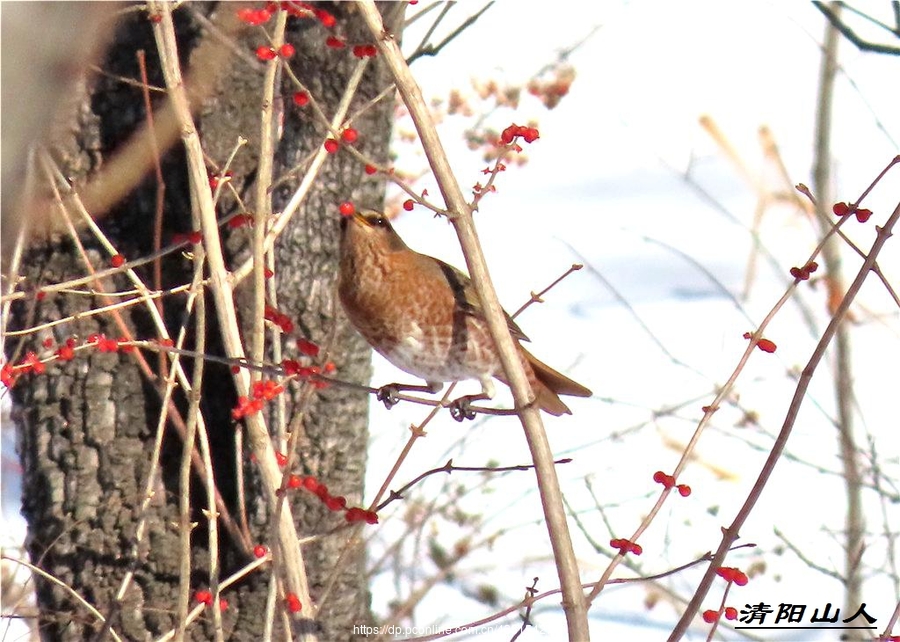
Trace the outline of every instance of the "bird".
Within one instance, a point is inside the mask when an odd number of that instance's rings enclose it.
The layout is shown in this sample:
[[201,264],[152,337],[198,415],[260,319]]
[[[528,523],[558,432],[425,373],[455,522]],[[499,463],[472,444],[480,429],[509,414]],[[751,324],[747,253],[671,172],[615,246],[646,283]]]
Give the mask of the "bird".
[[[338,295],[349,322],[374,349],[396,367],[426,382],[426,386],[393,384],[380,388],[378,397],[389,409],[396,401],[396,392],[401,389],[437,393],[445,382],[477,379],[481,384],[481,394],[461,396],[450,405],[452,416],[459,421],[476,416],[469,403],[476,400],[493,399],[495,378],[508,385],[486,318],[470,278],[461,271],[439,259],[411,250],[394,229],[386,215],[375,210],[361,209],[341,217],[340,260],[338,279]],[[529,340],[512,318],[504,311],[509,329],[516,343],[521,361],[539,408],[555,416],[572,413],[559,396],[591,397],[591,390],[556,371],[533,356],[521,343]]]

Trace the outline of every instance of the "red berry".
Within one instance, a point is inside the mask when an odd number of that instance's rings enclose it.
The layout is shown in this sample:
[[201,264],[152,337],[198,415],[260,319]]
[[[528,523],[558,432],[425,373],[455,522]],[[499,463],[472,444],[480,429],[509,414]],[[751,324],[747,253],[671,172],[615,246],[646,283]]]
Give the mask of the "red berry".
[[350,144],[355,143],[358,138],[358,132],[356,129],[348,127],[341,133],[341,137],[344,142]]
[[303,107],[309,103],[309,96],[306,92],[302,91],[298,91],[293,94],[293,103],[299,107]]
[[377,54],[377,50],[376,46],[372,44],[368,44],[364,45],[359,44],[353,46],[353,55],[358,58],[362,58],[375,57]]
[[262,558],[266,556],[268,552],[268,550],[266,546],[260,544],[255,546],[253,550],[253,553],[256,558]]
[[68,361],[74,359],[74,350],[73,346],[67,343],[66,345],[59,347],[56,353],[58,358],[63,361]]
[[845,216],[850,210],[848,205],[844,202],[839,202],[834,204],[833,209],[833,213],[837,216]]
[[339,143],[335,139],[329,138],[324,142],[324,147],[327,153],[332,154],[336,153],[339,148]]
[[364,169],[364,170],[367,175],[373,175],[378,172],[377,168],[371,165],[367,164]]
[[355,212],[355,207],[353,203],[349,201],[345,201],[340,204],[339,209],[341,216],[352,216]]
[[539,138],[539,131],[535,128],[525,128],[522,132],[522,136],[527,143],[530,143]]
[[277,54],[273,48],[269,46],[261,45],[256,50],[256,55],[259,60],[264,61],[270,61],[276,58]]
[[303,354],[307,356],[314,357],[318,356],[320,349],[318,345],[304,338],[299,338],[297,341],[297,349]]
[[237,214],[228,220],[227,226],[231,229],[237,229],[244,226],[250,225],[252,222],[252,218],[247,214]]
[[271,18],[272,13],[266,8],[256,10],[249,8],[244,8],[237,11],[237,16],[241,21],[251,25],[256,26],[263,24]]
[[726,619],[731,620],[735,620],[738,614],[735,607],[726,607],[724,612]]
[[615,538],[610,540],[610,546],[619,550],[622,555],[632,552],[636,555],[640,555],[642,552],[642,547],[638,544],[623,538]]
[[292,613],[297,613],[302,609],[302,605],[298,597],[293,593],[287,593],[285,596],[285,603],[288,609]]
[[411,199],[407,199],[403,204],[403,209],[407,211],[412,211],[414,207],[414,201]]
[[283,467],[287,462],[287,456],[283,453],[276,451],[276,459],[279,467]]
[[112,256],[110,260],[111,265],[116,268],[121,267],[125,262],[124,256],[120,254],[115,254],[117,255]]
[[345,47],[345,43],[340,39],[334,36],[329,36],[326,40],[326,46],[330,48],[339,49]]
[[702,615],[704,622],[711,624],[717,621],[719,616],[718,612],[714,610],[705,610]]
[[328,12],[322,9],[315,9],[315,15],[322,25],[327,28],[331,28],[335,26],[336,20],[334,16]]
[[281,46],[279,50],[279,54],[282,58],[287,59],[292,57],[296,52],[295,46],[289,43],[286,43]]
[[679,494],[683,497],[687,497],[692,493],[690,486],[686,484],[681,484],[677,486]]
[[761,350],[768,353],[774,353],[777,348],[776,344],[772,341],[768,339],[760,339],[758,343],[757,342],[757,347]]
[[855,213],[858,222],[865,223],[872,215],[872,211],[868,209],[858,209]]
[[210,591],[206,590],[198,590],[195,594],[195,600],[208,606],[212,604],[212,595]]

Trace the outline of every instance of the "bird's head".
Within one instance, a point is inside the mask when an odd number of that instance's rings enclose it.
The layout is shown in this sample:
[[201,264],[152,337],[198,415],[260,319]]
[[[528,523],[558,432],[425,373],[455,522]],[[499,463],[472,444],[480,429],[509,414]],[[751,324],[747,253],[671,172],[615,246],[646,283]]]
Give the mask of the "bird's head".
[[393,228],[387,216],[380,212],[363,209],[349,216],[341,217],[341,251],[343,255],[365,253],[385,254],[409,249]]

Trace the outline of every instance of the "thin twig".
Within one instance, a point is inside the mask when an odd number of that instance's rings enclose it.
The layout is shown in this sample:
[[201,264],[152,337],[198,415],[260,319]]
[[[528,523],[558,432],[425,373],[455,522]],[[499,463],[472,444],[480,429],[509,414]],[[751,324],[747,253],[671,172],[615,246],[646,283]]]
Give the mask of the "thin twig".
[[[424,41],[406,61],[407,65],[411,65],[418,58],[424,56],[435,56],[447,45],[478,20],[494,3],[492,0],[476,13],[471,15],[464,21],[437,45],[425,45]],[[452,4],[453,3],[448,3],[448,7]]]
[[[208,259],[212,292],[226,353],[230,358],[243,359],[244,353],[238,326],[231,279],[225,264],[212,197],[209,188],[203,153],[182,78],[170,5],[152,0],[149,7],[155,15],[160,15],[160,22],[153,22],[153,30],[160,53],[163,71],[175,114],[180,124],[187,156],[189,177],[195,214],[199,217]],[[290,510],[283,510],[279,524],[278,555],[280,563],[276,565],[286,576],[288,590],[296,595],[305,608],[304,620],[315,617],[315,606],[310,599],[306,574],[295,525]],[[277,501],[276,490],[279,486],[281,475],[272,444],[262,418],[256,413],[246,418],[250,444],[262,477],[262,485],[273,514]],[[239,396],[249,396],[249,373],[240,368],[234,377]],[[308,627],[303,623],[301,637],[308,639]]]
[[883,228],[880,228],[866,259],[834,314],[803,371],[796,387],[781,430],[753,487],[731,525],[723,531],[722,541],[691,601],[669,638],[671,642],[681,639],[696,614],[729,550],[730,546],[737,538],[741,528],[755,505],[785,448],[813,375],[853,301],[869,274],[878,254],[892,234],[892,230],[900,216],[899,203]]
[[[885,44],[875,43],[864,40],[845,24],[841,18],[830,8],[823,2],[817,1],[812,4],[821,11],[831,25],[860,50],[893,55],[900,55],[900,47],[893,46]],[[891,28],[876,22],[888,30],[894,32]]]
[[[71,587],[58,578],[47,572],[38,565],[32,564],[22,559],[13,558],[5,555],[0,555],[0,559],[20,565],[28,569],[34,574],[43,578],[47,581],[58,586],[73,597],[77,603],[81,605],[95,618],[104,625],[109,624],[103,616],[95,607]],[[118,642],[122,642],[122,638],[118,635],[114,629],[108,627],[109,634]]]

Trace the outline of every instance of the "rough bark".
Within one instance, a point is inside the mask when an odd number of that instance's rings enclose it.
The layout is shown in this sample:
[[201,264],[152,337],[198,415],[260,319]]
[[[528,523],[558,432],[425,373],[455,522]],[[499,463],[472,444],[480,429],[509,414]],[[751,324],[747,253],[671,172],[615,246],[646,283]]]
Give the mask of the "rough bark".
[[[148,512],[148,530],[136,559],[130,557],[141,494],[147,478],[155,426],[159,414],[160,384],[145,377],[128,354],[91,352],[21,379],[12,391],[23,470],[23,512],[29,524],[28,550],[33,562],[73,588],[109,618],[114,629],[129,640],[156,638],[175,627],[178,581],[178,466],[181,444],[169,426],[158,489]],[[383,196],[383,183],[366,176],[361,165],[344,152],[330,157],[317,184],[274,250],[280,309],[293,317],[297,334],[324,345],[343,379],[366,382],[369,375],[368,350],[349,328],[334,298],[338,248],[337,203],[348,198],[378,206]],[[313,474],[355,506],[361,502],[367,440],[367,397],[338,387],[319,390],[305,408],[297,473]],[[145,119],[140,89],[100,74],[85,85],[78,123],[56,153],[74,176],[85,176]],[[217,163],[224,163],[239,134],[252,142],[232,168],[239,191],[252,193],[255,176],[261,72],[232,59],[215,95],[206,102],[197,118],[207,154]],[[311,20],[291,20],[286,38],[298,47],[293,66],[330,116],[357,60],[348,51],[325,48],[326,31]],[[203,410],[210,427],[217,483],[230,508],[236,512],[233,395],[228,370],[211,366],[206,369]],[[351,640],[353,624],[371,624],[363,551],[358,550],[345,565],[320,619],[322,640]],[[123,255],[134,258],[150,252],[156,196],[156,183],[149,178],[101,224]],[[97,621],[58,587],[37,579],[41,631],[46,640],[89,640],[98,633]],[[146,50],[151,84],[161,85],[152,35],[144,13],[133,13],[121,20],[103,68],[115,75],[138,79],[135,51]],[[86,273],[71,239],[58,236],[33,243],[23,263],[21,290]],[[268,575],[261,571],[225,594],[230,606],[223,616],[227,639],[256,640],[262,632]],[[276,177],[320,145],[324,129],[290,102],[294,89],[285,81],[281,87],[286,107],[284,129],[276,157]],[[190,201],[181,149],[177,146],[165,154],[165,239],[190,228]],[[102,305],[102,297],[56,294],[39,301],[31,296],[13,306],[10,328],[21,328]],[[6,341],[7,359],[14,361],[49,337],[56,343],[101,332],[114,337],[122,334],[108,315],[69,323],[16,342]],[[388,100],[353,122],[361,137],[357,146],[378,160],[386,158],[393,108]],[[314,599],[331,577],[346,535],[326,537],[304,548]],[[321,534],[342,523],[343,515],[326,511],[317,499],[300,493],[290,498],[302,536]],[[235,5],[198,5],[176,12],[183,65],[189,65],[191,51],[207,34],[193,10],[216,20],[216,11],[234,11]],[[248,512],[254,534],[265,534],[269,515],[250,458],[244,453]],[[194,492],[193,568],[195,588],[205,588],[207,557],[200,493]],[[367,41],[351,5],[329,5],[350,42]],[[386,77],[376,61],[369,68],[353,105],[358,107],[385,87]],[[163,286],[189,282],[191,265],[176,255],[164,259]],[[246,554],[223,533],[221,559],[225,575],[248,562]],[[155,337],[146,313],[135,306],[122,315],[137,338]],[[165,304],[170,332],[184,321],[183,298],[172,299]],[[228,245],[235,267],[246,255],[247,232],[233,233]],[[110,608],[116,591],[129,568],[137,574],[120,608]],[[80,233],[96,268],[108,262],[88,233]],[[298,181],[293,179],[273,193],[273,210],[277,212]],[[260,33],[246,32],[237,45],[250,52],[263,41]],[[191,627],[186,638],[210,640],[209,621]],[[289,389],[288,420],[299,410],[296,389]],[[216,352],[215,327],[209,327],[210,352]],[[249,301],[249,281],[237,294]],[[224,215],[236,205],[225,199],[221,208]],[[250,307],[241,306],[246,324]],[[141,276],[151,284],[149,268]],[[127,288],[121,277],[114,285]]]

